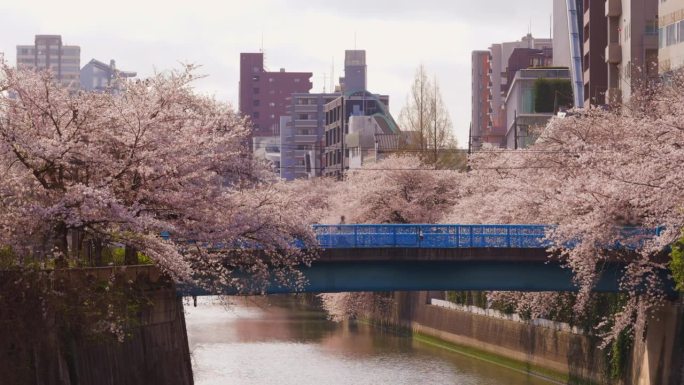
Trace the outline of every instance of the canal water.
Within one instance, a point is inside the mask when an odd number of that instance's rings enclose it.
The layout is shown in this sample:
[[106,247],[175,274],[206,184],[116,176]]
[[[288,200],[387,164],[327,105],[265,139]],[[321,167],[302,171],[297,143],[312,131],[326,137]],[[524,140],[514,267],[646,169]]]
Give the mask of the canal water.
[[416,341],[409,337],[370,326],[366,324],[352,322],[336,323],[327,320],[324,312],[295,297],[270,296],[255,298],[233,298],[228,305],[211,298],[200,298],[197,308],[186,304],[186,323],[196,385],[261,385],[266,384],[291,385],[362,385],[390,384],[394,385],[443,384],[476,385],[549,385],[547,381]]

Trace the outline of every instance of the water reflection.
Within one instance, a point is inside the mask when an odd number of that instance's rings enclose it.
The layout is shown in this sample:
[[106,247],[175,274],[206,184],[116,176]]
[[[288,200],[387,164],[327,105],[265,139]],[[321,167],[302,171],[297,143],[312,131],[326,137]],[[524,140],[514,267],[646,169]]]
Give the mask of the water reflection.
[[542,385],[548,382],[438,348],[416,342],[409,337],[377,329],[364,324],[350,323],[337,324],[326,320],[323,312],[313,309],[296,298],[273,296],[256,298],[237,298],[227,307],[210,299],[203,299],[197,308],[187,307],[186,319],[196,385],[253,384],[412,384],[515,385]]

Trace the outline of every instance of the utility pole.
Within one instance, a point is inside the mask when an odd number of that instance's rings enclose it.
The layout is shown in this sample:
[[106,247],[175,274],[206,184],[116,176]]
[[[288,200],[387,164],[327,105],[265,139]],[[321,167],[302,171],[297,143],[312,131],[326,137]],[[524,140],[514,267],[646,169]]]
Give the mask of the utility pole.
[[518,150],[518,131],[517,114],[517,110],[515,110],[514,113],[514,149]]
[[469,128],[468,146],[468,150],[467,153],[470,157],[471,153],[472,141],[472,123],[471,121]]

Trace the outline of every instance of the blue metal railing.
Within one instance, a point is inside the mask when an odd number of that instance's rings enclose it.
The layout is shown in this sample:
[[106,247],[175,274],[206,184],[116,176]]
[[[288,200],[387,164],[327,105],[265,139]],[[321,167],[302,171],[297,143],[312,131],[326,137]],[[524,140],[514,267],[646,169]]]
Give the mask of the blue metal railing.
[[352,225],[314,225],[313,229],[321,247],[326,248],[481,248],[485,247],[500,248],[545,248],[549,246],[549,242],[545,238],[545,233],[551,226],[541,225],[467,225],[397,224],[378,225],[372,224],[354,224]]
[[[455,224],[356,224],[322,225],[312,226],[320,247],[325,248],[548,248],[552,243],[546,237],[546,233],[556,227],[551,225],[531,224],[497,225],[479,224],[475,225]],[[608,249],[635,249],[643,246],[645,241],[659,235],[663,231],[662,227],[653,228],[623,227],[618,229],[621,241],[617,241],[604,247]],[[241,242],[233,247],[242,249],[259,249],[259,245]],[[164,231],[159,235],[167,240],[172,238],[170,232]],[[294,246],[302,248],[307,246],[300,240],[295,240]],[[576,242],[565,242],[564,246],[572,248]],[[220,248],[224,246],[214,246]]]

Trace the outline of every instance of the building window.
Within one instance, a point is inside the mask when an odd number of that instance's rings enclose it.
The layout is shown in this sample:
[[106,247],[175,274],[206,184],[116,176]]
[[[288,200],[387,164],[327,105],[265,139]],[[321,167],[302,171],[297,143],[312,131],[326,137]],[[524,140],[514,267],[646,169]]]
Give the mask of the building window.
[[254,75],[253,77],[252,75],[252,80],[255,81],[259,81],[260,77],[256,75]]
[[256,99],[254,100],[253,101],[253,106],[256,107],[260,106],[260,100]]
[[684,43],[684,20],[678,22],[678,38],[679,36],[678,42],[680,43]]
[[274,78],[269,78],[268,81],[272,83],[274,80]]
[[253,94],[259,94],[260,90],[259,88],[253,88]]
[[269,105],[269,107],[275,107],[275,103],[274,102],[270,102]]
[[300,79],[299,78],[295,78],[294,81],[295,83],[299,83],[300,81]]
[[259,118],[259,112],[256,111],[252,113],[252,118],[257,119]]
[[677,39],[676,32],[677,32],[675,24],[671,24],[666,27],[666,45],[668,46],[673,45],[677,43]]
[[299,114],[298,117],[299,120],[307,120],[309,119],[309,115],[307,114]]

